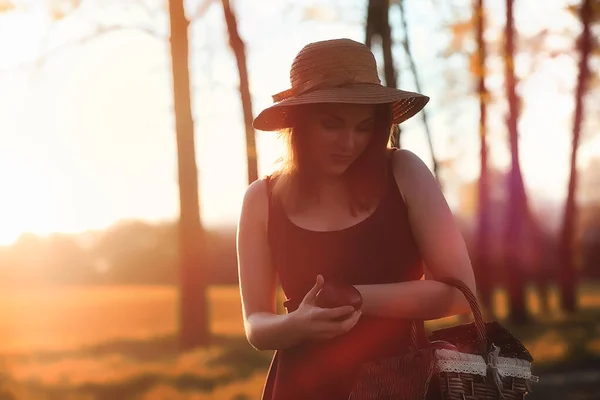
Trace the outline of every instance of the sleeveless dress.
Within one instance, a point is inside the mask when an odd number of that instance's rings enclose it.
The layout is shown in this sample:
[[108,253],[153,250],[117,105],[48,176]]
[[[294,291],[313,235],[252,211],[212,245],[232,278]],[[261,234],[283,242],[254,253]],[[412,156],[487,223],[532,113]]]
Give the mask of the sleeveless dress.
[[[348,228],[332,231],[312,231],[299,227],[289,220],[279,200],[271,195],[272,181],[270,177],[266,179],[269,195],[268,241],[274,266],[287,299],[288,312],[294,311],[307,293],[314,285],[317,274],[322,274],[325,281],[331,280],[356,285],[391,283],[420,279],[423,273],[423,263],[410,228],[406,207],[393,175],[390,162],[386,193],[373,213],[364,220]],[[406,351],[410,338],[410,325],[408,320],[362,315],[360,320],[349,332],[332,339],[301,344],[275,352],[263,391],[263,400],[326,400],[347,400],[360,364],[382,357],[392,356]]]

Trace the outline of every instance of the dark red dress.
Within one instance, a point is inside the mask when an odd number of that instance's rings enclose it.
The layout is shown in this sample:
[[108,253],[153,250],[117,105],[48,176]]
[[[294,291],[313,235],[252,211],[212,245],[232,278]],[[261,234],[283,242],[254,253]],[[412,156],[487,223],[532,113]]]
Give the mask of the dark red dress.
[[[422,260],[410,228],[405,204],[393,176],[390,165],[386,195],[382,199],[376,210],[365,220],[346,229],[323,232],[311,231],[298,227],[289,220],[280,202],[273,196],[269,196],[268,240],[274,265],[286,296],[290,300],[289,311],[295,310],[304,296],[314,285],[317,274],[322,274],[325,280],[334,280],[356,285],[389,283],[420,279],[423,273]],[[325,399],[330,400],[346,400],[359,366],[366,361],[406,351],[410,335],[409,321],[401,319],[385,318],[363,315],[355,327],[349,332],[334,339],[303,344],[276,352],[268,375],[263,394],[263,400]],[[270,194],[272,184],[271,179],[266,179]]]

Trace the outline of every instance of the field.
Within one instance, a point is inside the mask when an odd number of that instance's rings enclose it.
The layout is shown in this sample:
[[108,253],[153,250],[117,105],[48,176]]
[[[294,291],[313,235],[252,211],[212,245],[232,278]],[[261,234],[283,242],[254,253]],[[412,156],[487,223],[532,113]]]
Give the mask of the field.
[[[254,351],[244,340],[239,297],[236,286],[211,288],[209,292],[211,308],[211,328],[215,341],[209,348],[181,354],[176,351],[175,333],[177,328],[177,291],[172,287],[122,287],[3,289],[0,296],[0,399],[56,400],[137,399],[147,400],[220,399],[259,399],[271,353]],[[531,398],[567,398],[557,393],[573,393],[569,386],[576,386],[580,393],[576,399],[592,399],[600,378],[600,291],[595,287],[583,287],[580,296],[582,312],[568,319],[554,312],[550,318],[539,315],[536,326],[515,330],[533,354],[545,383]],[[539,313],[539,305],[533,292],[528,303],[534,313]],[[436,325],[457,321],[447,318]],[[574,368],[575,372],[565,371]]]

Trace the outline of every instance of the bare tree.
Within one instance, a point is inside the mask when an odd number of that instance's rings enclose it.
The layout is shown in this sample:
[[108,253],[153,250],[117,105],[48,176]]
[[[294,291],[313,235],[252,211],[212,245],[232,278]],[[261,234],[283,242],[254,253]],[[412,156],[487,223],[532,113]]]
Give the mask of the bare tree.
[[510,319],[517,324],[522,324],[528,322],[528,315],[525,305],[525,270],[522,257],[522,251],[525,240],[525,230],[529,225],[529,213],[526,194],[519,161],[518,132],[518,123],[520,104],[520,100],[516,93],[516,78],[514,69],[515,37],[513,10],[513,0],[506,0],[505,51],[504,57],[505,73],[505,87],[509,110],[507,117],[507,122],[511,159],[511,164],[507,179],[508,191],[508,209],[505,242],[505,266],[507,274],[507,281],[510,300]]
[[396,72],[393,59],[392,48],[391,28],[389,22],[389,0],[369,0],[368,4],[366,30],[365,44],[370,47],[372,46],[372,39],[376,36],[380,36],[384,62],[384,75],[386,86],[396,88],[397,86]]
[[[404,33],[404,37],[402,41],[402,44],[408,59],[411,71],[413,75],[417,92],[422,92],[420,79],[414,58],[412,52],[410,41],[410,37],[408,29],[408,25],[404,5],[404,0],[400,0],[398,3],[400,11],[401,22]],[[439,181],[439,164],[435,155],[430,128],[429,127],[427,110],[423,109],[420,114],[421,115],[427,139],[432,160],[434,174]]]
[[478,209],[477,230],[474,263],[478,292],[484,307],[490,312],[492,308],[492,294],[493,286],[491,264],[489,259],[490,253],[490,236],[491,232],[490,207],[490,184],[488,162],[487,129],[487,104],[489,100],[489,93],[486,86],[486,58],[487,54],[484,36],[486,24],[484,0],[475,0],[473,4],[473,12],[476,24],[477,60],[476,76],[479,101],[480,173],[478,184]]
[[189,22],[185,15],[184,0],[169,0],[170,29],[170,49],[172,65],[175,122],[177,146],[180,201],[179,236],[180,288],[180,349],[185,350],[208,344],[210,337],[206,291],[206,282],[203,272],[203,257],[205,253],[205,233],[201,223],[198,190],[198,181],[194,137],[194,125],[191,108],[188,31]]
[[586,92],[590,73],[588,62],[592,51],[592,40],[590,28],[593,10],[592,0],[583,0],[579,10],[579,16],[582,26],[582,32],[577,44],[579,48],[579,71],[577,85],[575,93],[575,108],[573,121],[572,144],[570,167],[570,176],[561,232],[560,245],[559,285],[562,310],[573,312],[577,309],[576,282],[576,271],[574,263],[574,237],[576,213],[577,165],[577,155],[581,134],[581,129],[584,116],[584,96]]
[[239,89],[242,105],[245,128],[247,163],[248,184],[258,179],[257,155],[256,147],[255,132],[252,125],[253,119],[252,105],[248,77],[246,61],[245,45],[238,32],[236,18],[228,0],[222,0],[223,10],[229,36],[229,44],[235,56],[237,64],[239,76]]
[[[384,61],[384,73],[385,83],[387,87],[397,88],[397,79],[392,50],[391,28],[389,22],[389,0],[368,0],[365,36],[365,44],[371,49],[373,38],[377,36],[380,38]],[[392,139],[393,146],[400,146],[400,135],[401,131],[399,127],[395,127]]]

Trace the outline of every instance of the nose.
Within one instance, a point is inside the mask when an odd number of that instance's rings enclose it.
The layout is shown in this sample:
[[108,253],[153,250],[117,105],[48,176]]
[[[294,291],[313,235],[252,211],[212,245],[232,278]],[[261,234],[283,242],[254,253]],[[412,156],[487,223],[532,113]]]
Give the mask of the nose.
[[358,133],[355,129],[350,128],[342,131],[339,138],[338,143],[341,149],[347,152],[351,152],[355,149]]

